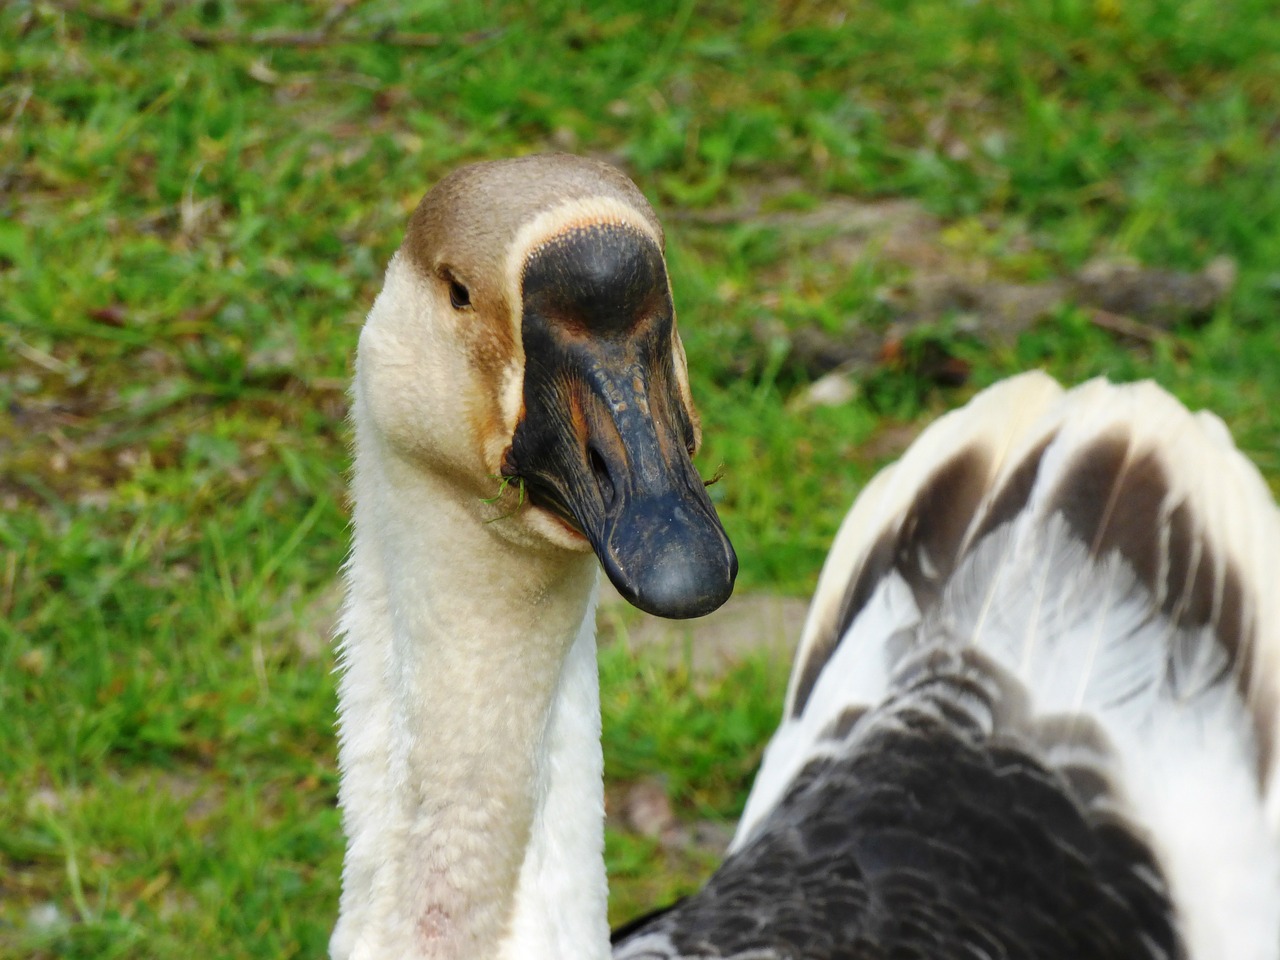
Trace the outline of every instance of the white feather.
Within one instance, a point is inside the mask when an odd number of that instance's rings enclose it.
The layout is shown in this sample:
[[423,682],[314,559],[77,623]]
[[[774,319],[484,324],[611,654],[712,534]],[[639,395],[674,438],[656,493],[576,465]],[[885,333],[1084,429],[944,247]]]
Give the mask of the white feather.
[[[845,709],[877,705],[889,693],[892,671],[889,637],[920,625],[923,636],[950,636],[983,650],[1024,684],[1036,716],[1084,716],[1100,724],[1117,754],[1111,767],[1129,819],[1146,834],[1166,875],[1190,956],[1202,960],[1280,957],[1280,854],[1277,842],[1278,776],[1259,786],[1257,729],[1276,737],[1280,692],[1280,515],[1257,471],[1234,447],[1221,421],[1209,414],[1194,415],[1152,384],[1118,387],[1096,380],[1065,394],[1044,375],[1029,374],[997,385],[930,427],[900,461],[877,476],[849,512],[824,570],[797,656],[785,720],[771,743],[733,844],[739,848],[765,818],[807,761],[834,748],[822,733]],[[1154,458],[1170,491],[1149,534],[1162,551],[1170,550],[1169,517],[1182,506],[1191,519],[1190,582],[1199,563],[1216,562],[1214,621],[1204,626],[1176,622],[1178,584],[1172,616],[1163,613],[1165,586],[1152,593],[1118,551],[1091,551],[1055,508],[1083,453],[1103,438],[1123,438],[1128,450],[1121,472]],[[974,512],[940,600],[921,611],[908,584],[891,567],[842,636],[834,635],[847,592],[887,533],[893,535],[936,470],[962,451],[977,449],[989,460],[986,494]],[[1253,677],[1247,700],[1223,670],[1228,658],[1213,636],[1222,614],[1227,567],[1240,574],[1242,622],[1257,640],[1241,654]],[[989,530],[981,522],[1026,456],[1046,444],[1033,487],[1022,510],[1009,522]],[[800,678],[813,657],[823,668],[799,712]],[[1118,500],[1114,486],[1102,516],[1143,506]],[[1049,749],[1049,763],[1070,760],[1062,746]]]

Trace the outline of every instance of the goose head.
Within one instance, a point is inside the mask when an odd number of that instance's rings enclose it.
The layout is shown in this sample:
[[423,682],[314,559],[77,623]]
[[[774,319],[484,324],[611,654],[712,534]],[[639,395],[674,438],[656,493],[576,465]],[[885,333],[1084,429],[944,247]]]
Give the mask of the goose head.
[[460,509],[469,510],[495,535],[529,550],[593,551],[624,598],[649,613],[678,618],[705,615],[728,599],[736,575],[737,559],[691,460],[701,438],[690,395],[684,351],[677,331],[660,225],[643,195],[623,174],[605,164],[568,156],[541,156],[477,164],[455,172],[430,191],[417,208],[360,339],[356,381],[357,429],[368,427],[399,461],[448,481]]

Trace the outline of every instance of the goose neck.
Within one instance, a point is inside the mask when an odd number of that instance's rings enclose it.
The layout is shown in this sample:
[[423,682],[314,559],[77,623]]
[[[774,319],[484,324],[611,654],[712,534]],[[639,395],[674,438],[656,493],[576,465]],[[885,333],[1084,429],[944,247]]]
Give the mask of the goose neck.
[[355,484],[355,533],[341,639],[344,671],[339,688],[341,801],[348,840],[341,918],[330,948],[335,958],[403,958],[598,957],[608,954],[603,855],[603,798],[594,630],[595,561],[592,555],[520,546],[481,523],[466,491],[358,436]]

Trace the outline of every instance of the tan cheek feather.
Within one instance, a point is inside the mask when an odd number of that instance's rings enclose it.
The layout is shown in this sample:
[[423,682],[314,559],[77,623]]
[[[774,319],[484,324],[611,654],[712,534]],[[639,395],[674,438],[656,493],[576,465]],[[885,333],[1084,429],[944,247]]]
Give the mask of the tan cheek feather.
[[508,355],[500,360],[488,361],[478,367],[483,378],[480,392],[467,407],[468,419],[474,435],[478,441],[481,458],[490,474],[500,473],[502,457],[510,443],[523,409],[521,364],[517,363],[516,357]]

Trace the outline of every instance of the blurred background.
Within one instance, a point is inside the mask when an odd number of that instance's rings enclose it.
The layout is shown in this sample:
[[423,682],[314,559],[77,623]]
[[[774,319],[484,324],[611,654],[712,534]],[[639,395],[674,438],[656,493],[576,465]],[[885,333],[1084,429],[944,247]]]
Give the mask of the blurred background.
[[[930,419],[1003,375],[1038,366],[1065,380],[1154,377],[1192,406],[1216,409],[1274,486],[1280,474],[1280,3],[1268,0],[949,0],[741,3],[731,0],[202,2],[11,0],[0,9],[0,957],[321,957],[335,913],[342,844],[337,813],[330,634],[348,533],[346,386],[358,327],[419,196],[458,163],[553,149],[590,154],[619,164],[652,200],[666,224],[673,287],[707,442],[700,461],[742,562],[741,601],[801,611],[833,532],[856,491]],[[717,860],[780,707],[794,616],[753,614],[732,623],[772,629],[707,667],[688,641],[661,649],[611,640],[602,650],[614,921],[687,890]],[[642,632],[643,625],[610,606],[606,638]]]

